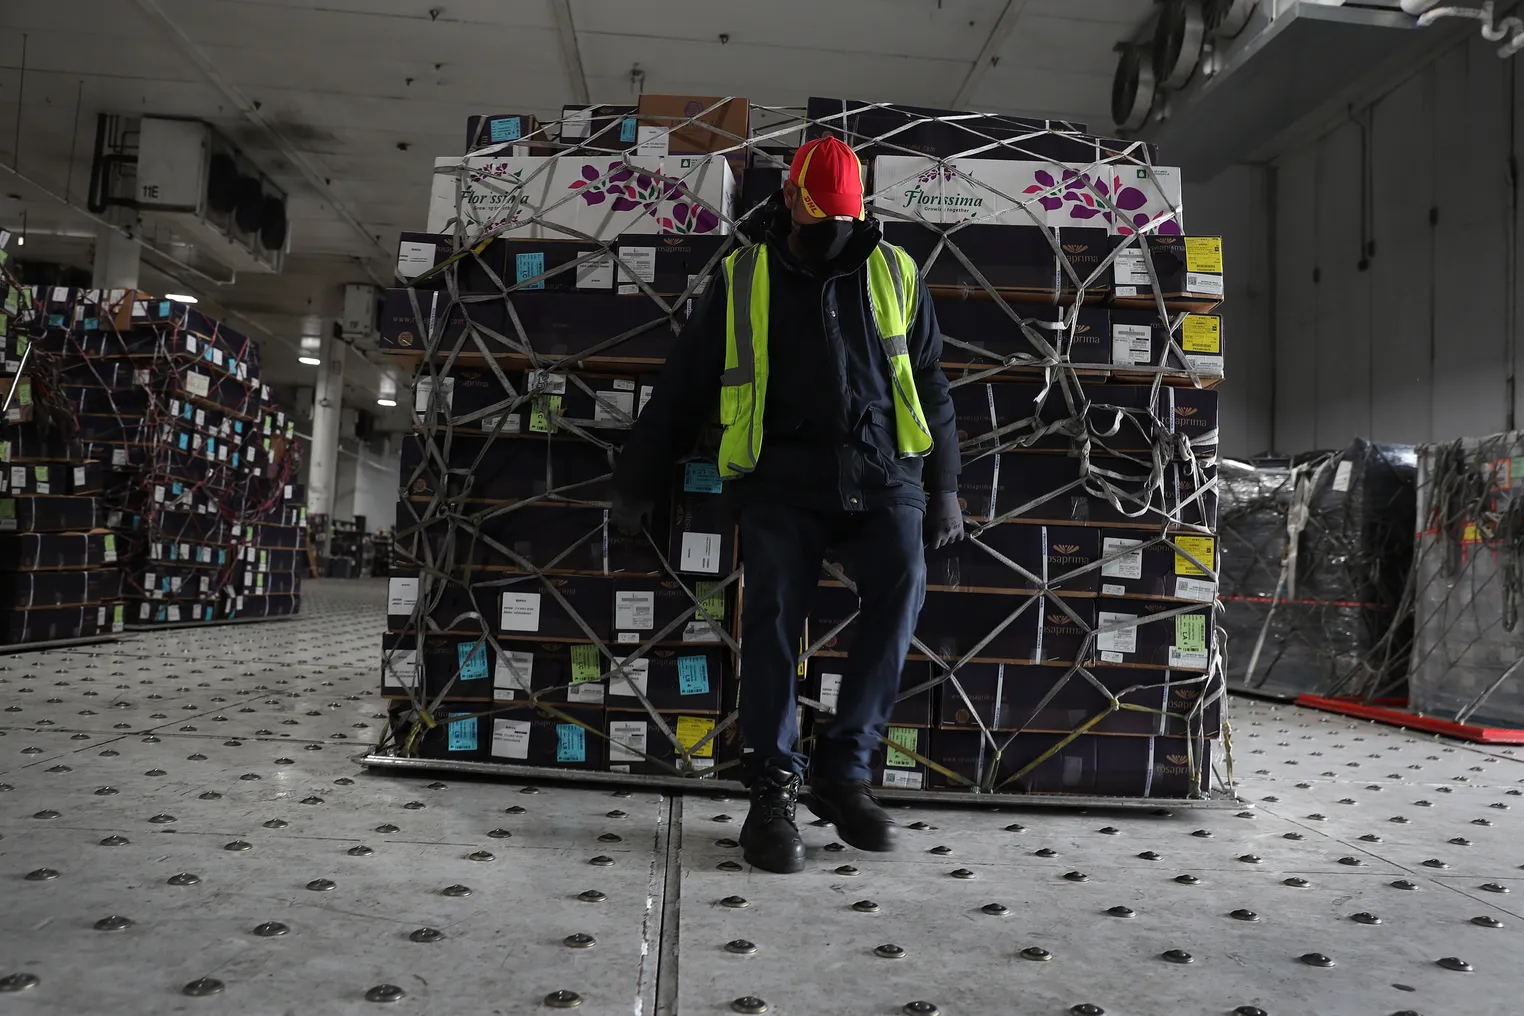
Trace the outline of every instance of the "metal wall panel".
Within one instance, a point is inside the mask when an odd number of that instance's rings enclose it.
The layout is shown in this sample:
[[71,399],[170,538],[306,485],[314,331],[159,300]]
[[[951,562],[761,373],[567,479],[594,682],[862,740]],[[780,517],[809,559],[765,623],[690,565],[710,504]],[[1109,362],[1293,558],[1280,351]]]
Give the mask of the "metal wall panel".
[[1278,166],[1275,230],[1275,348],[1274,447],[1281,452],[1316,448],[1317,392],[1307,366],[1316,362],[1317,328],[1317,295],[1310,262],[1316,246],[1319,224],[1315,213],[1316,205],[1318,152],[1315,146],[1290,155]]
[[[1310,360],[1292,366],[1313,385],[1316,402],[1315,444],[1323,449],[1347,446],[1354,437],[1368,433],[1370,424],[1369,363],[1370,354],[1369,277],[1359,266],[1362,254],[1362,129],[1357,123],[1347,123],[1323,138],[1317,147],[1316,229],[1313,267],[1316,314],[1315,343]],[[1303,263],[1298,269],[1305,274],[1310,267]]]

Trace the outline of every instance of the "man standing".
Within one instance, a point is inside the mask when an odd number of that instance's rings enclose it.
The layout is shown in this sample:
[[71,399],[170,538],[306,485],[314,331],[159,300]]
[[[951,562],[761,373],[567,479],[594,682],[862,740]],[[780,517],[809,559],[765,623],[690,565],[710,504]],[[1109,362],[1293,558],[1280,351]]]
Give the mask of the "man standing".
[[959,453],[948,383],[939,366],[942,344],[931,304],[909,255],[883,240],[877,221],[865,212],[861,164],[854,150],[833,136],[807,142],[796,152],[784,187],[737,228],[753,244],[733,252],[708,283],[625,447],[615,472],[613,522],[624,532],[640,531],[672,470],[719,408],[719,473],[737,495],[745,571],[739,716],[743,747],[742,774],[752,803],[739,839],[748,863],[770,871],[802,870],[805,850],[794,821],[805,758],[797,746],[796,671],[799,644],[827,548],[839,551],[861,598],[853,648],[842,679],[835,720],[817,733],[806,804],[819,817],[834,824],[842,840],[865,851],[892,850],[896,828],[868,791],[869,759],[884,734],[925,590],[923,544],[939,548],[964,536],[956,490]]

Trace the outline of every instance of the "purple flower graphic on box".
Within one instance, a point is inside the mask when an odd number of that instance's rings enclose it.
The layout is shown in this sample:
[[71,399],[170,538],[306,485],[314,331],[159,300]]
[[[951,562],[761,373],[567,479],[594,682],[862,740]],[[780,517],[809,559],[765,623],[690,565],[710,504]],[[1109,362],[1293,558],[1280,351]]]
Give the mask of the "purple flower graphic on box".
[[[1043,170],[1037,170],[1034,176],[1035,183],[1024,188],[1023,193],[1030,194],[1037,194],[1048,190],[1055,186],[1057,182],[1050,172]],[[1048,211],[1056,211],[1064,204],[1063,199],[1055,194],[1049,194],[1038,199],[1041,206]]]
[[[658,221],[663,231],[684,234],[713,232],[719,225],[719,215],[697,203],[685,181],[667,181],[619,162],[608,162],[606,171],[601,174],[595,165],[583,164],[580,177],[569,185],[569,189],[576,190],[589,206],[612,200],[611,209],[616,212],[644,209],[645,213]],[[661,208],[662,203],[670,203],[671,209],[665,212]]]
[[919,183],[933,183],[954,180],[957,176],[956,166],[951,163],[940,163],[919,174],[917,179]]

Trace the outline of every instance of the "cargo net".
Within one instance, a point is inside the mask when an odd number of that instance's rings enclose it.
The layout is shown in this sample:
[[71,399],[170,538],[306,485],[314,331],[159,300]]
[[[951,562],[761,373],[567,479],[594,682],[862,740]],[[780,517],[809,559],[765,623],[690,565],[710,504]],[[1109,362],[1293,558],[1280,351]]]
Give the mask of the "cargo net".
[[1370,668],[1371,678],[1348,689],[1368,702],[1406,698],[1412,711],[1461,723],[1524,728],[1524,684],[1519,673],[1524,660],[1524,629],[1520,629],[1520,599],[1524,586],[1524,508],[1520,496],[1520,477],[1524,467],[1524,434],[1512,433],[1419,446],[1417,453],[1417,530],[1411,570],[1400,607],[1408,627],[1393,632],[1371,655],[1378,661],[1393,657],[1408,663],[1406,689],[1396,682],[1375,680],[1380,666]]
[[1223,461],[1220,468],[1221,601],[1228,644],[1226,675],[1230,686],[1278,694],[1401,696],[1406,678],[1412,614],[1403,605],[1411,565],[1417,455],[1413,446],[1373,444],[1361,438],[1344,450],[1308,453],[1294,458],[1263,457],[1249,462]]
[[[267,387],[259,381],[257,343],[184,304],[156,299],[134,290],[22,287],[16,293],[17,313],[7,338],[6,364],[16,371],[18,391],[9,403],[4,453],[11,463],[67,459],[85,463],[92,488],[67,492],[94,499],[99,509],[84,527],[114,530],[114,562],[122,569],[121,596],[129,602],[125,624],[189,623],[267,611],[244,606],[244,597],[296,595],[298,540],[270,537],[264,527],[305,525],[305,509],[288,497],[300,468],[293,421],[277,408]],[[9,407],[31,407],[31,412],[10,414]]]
[[[647,696],[639,669],[676,639],[722,651],[736,667],[739,567],[701,578],[683,567],[687,550],[656,532],[628,541],[608,527],[611,468],[662,360],[727,251],[757,242],[765,199],[777,190],[800,140],[833,131],[856,147],[871,175],[868,202],[890,239],[910,249],[935,297],[959,419],[968,539],[951,567],[932,559],[929,600],[984,586],[1011,593],[975,632],[918,633],[911,655],[930,664],[926,680],[904,684],[901,702],[936,691],[966,706],[980,761],[960,770],[892,731],[884,749],[903,766],[909,758],[943,787],[996,791],[1064,789],[1057,772],[1079,738],[1120,729],[1142,734],[1135,795],[1204,796],[1213,770],[1231,788],[1216,589],[1216,383],[1222,372],[1217,298],[1186,295],[1178,268],[1179,202],[1144,144],[1095,139],[1073,125],[835,101],[832,112],[751,106],[752,137],[715,127],[725,99],[650,129],[588,111],[436,164],[428,236],[403,234],[398,286],[387,296],[382,345],[415,363],[413,446],[404,459],[383,686],[397,702],[379,753],[510,760],[486,744],[519,735],[490,723],[532,709],[558,723],[554,760],[582,762],[591,743],[647,774],[719,776],[738,763],[733,669],[726,672],[723,709],[695,724]],[[587,547],[639,563],[680,604],[643,626],[639,643],[611,639],[606,600],[590,608],[574,596]],[[1041,664],[1041,690],[1002,724],[964,690],[963,676],[990,659]],[[989,226],[1024,225],[1043,247],[1031,292],[1010,285],[961,244]],[[626,234],[721,238],[674,283],[664,281]],[[647,741],[621,741],[576,705],[592,683],[620,693],[652,730]],[[559,616],[560,640],[576,640],[560,682],[548,687],[528,649],[552,650],[544,633],[518,635],[513,612]],[[567,325],[587,280],[613,271],[615,308],[595,336]],[[801,654],[800,675],[852,625],[855,606],[825,620],[817,607]],[[547,506],[593,510],[559,553],[533,538]],[[1063,567],[1001,539],[1019,530],[1068,549],[1074,532],[1086,547]],[[900,142],[932,131],[966,140],[956,157],[931,157]],[[1118,264],[1128,262],[1127,330],[1107,328]],[[529,237],[555,240],[559,252],[502,253],[493,241]],[[985,159],[1023,167],[1025,186],[991,185]],[[1151,782],[1155,750],[1184,777],[1170,790]],[[854,591],[851,577],[827,562],[823,585]],[[749,163],[739,201],[727,165]],[[704,154],[674,154],[698,133]],[[865,137],[862,126],[888,118],[893,127]],[[706,469],[700,452],[685,475]],[[1033,749],[1031,731],[1053,733]]]

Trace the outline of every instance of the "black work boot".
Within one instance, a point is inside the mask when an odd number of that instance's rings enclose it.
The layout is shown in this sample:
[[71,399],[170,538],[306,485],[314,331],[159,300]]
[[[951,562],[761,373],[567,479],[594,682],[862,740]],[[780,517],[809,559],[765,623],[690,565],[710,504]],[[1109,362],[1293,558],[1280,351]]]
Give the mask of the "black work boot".
[[805,806],[819,818],[834,825],[840,838],[849,845],[865,851],[886,852],[894,850],[897,843],[897,827],[872,796],[866,782],[858,780],[838,780],[812,776],[804,800]]
[[768,765],[752,781],[750,787],[750,808],[739,837],[745,861],[752,866],[777,873],[794,873],[804,869],[805,848],[795,823],[796,800],[801,781],[797,774]]

